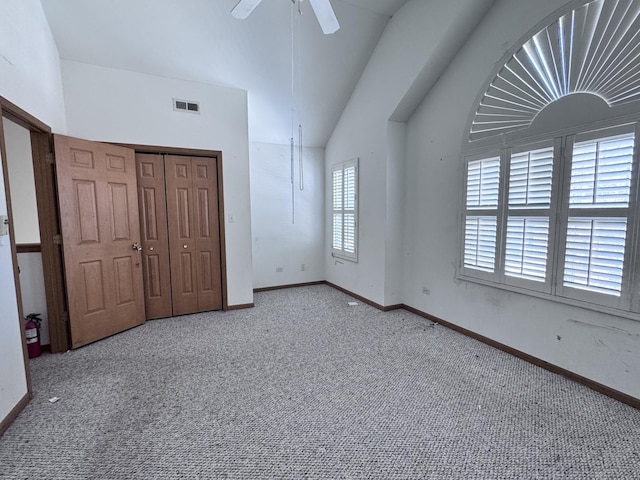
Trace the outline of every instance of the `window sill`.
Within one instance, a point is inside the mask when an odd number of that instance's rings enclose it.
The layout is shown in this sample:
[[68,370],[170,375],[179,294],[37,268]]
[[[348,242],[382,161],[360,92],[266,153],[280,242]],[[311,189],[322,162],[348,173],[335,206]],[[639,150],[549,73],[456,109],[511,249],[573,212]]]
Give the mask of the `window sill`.
[[497,283],[489,280],[485,280],[462,274],[458,274],[456,278],[461,281],[469,282],[491,287],[510,292],[517,293],[534,297],[557,303],[568,305],[632,320],[640,321],[640,314],[634,312],[574,299],[550,294],[521,287]]
[[334,258],[338,260],[344,260],[348,261],[352,263],[358,263],[358,261],[357,257],[352,257],[341,255],[337,253],[332,252],[331,255]]

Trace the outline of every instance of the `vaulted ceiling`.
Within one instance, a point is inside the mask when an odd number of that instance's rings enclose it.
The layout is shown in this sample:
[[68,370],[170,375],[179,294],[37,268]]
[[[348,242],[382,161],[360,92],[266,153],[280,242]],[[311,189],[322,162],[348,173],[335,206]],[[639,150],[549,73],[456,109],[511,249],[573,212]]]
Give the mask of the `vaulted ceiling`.
[[[296,122],[303,123],[306,146],[325,145],[389,18],[404,4],[406,0],[331,0],[341,27],[333,36],[323,34],[307,0],[301,1],[302,15],[293,14],[292,0],[264,0],[245,21],[236,19],[229,14],[237,0],[111,0],[102,2],[81,0],[41,0],[46,15],[62,59],[162,76],[244,89],[248,92],[249,137],[251,141],[287,144],[291,135],[291,108],[295,108]],[[292,92],[292,64],[295,72]],[[292,27],[294,48],[292,53]]]

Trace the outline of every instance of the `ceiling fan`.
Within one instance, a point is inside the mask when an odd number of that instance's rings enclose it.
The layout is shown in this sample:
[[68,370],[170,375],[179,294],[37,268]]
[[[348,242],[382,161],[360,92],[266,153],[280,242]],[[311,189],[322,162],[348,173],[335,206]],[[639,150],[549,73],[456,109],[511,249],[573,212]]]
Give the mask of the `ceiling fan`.
[[[324,34],[331,34],[337,31],[340,27],[338,21],[331,5],[330,0],[309,0]],[[240,0],[230,12],[235,18],[242,19],[246,19],[262,0]],[[295,3],[303,0],[290,0]]]

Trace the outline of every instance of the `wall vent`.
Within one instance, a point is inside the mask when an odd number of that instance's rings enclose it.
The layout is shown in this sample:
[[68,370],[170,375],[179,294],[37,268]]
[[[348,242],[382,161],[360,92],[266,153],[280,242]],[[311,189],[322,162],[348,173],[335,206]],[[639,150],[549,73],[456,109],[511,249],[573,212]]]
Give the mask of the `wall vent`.
[[193,113],[200,113],[200,107],[198,102],[179,99],[173,98],[173,110],[176,111],[186,112]]

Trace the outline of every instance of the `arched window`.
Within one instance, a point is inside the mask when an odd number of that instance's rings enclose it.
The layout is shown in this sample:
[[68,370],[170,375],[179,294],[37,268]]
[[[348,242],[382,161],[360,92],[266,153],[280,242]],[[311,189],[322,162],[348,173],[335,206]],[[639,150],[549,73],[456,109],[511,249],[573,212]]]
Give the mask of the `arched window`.
[[469,122],[468,153],[465,157],[465,192],[461,270],[463,278],[640,319],[640,255],[638,201],[638,155],[636,141],[640,133],[640,0],[596,0],[581,4],[549,22],[547,26],[526,38],[507,57],[488,83]]
[[563,15],[524,42],[506,61],[490,82],[476,109],[470,128],[469,139],[473,141],[498,135],[529,127],[540,112],[554,102],[569,95],[578,93],[595,95],[612,107],[640,99],[640,2],[633,0],[594,0]]

